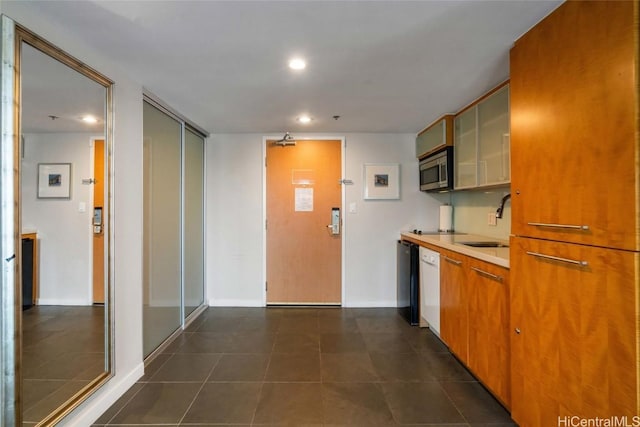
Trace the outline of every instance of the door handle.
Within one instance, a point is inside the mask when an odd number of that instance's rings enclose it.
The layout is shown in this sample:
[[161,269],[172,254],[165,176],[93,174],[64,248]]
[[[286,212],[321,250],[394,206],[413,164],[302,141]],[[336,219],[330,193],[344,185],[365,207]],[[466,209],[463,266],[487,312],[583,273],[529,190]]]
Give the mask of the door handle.
[[331,209],[331,224],[327,225],[327,227],[330,231],[332,235],[339,235],[340,233],[340,208],[336,207],[335,207]]
[[531,226],[539,227],[554,228],[567,229],[571,229],[587,231],[589,230],[589,226],[587,225],[583,225],[561,224],[547,223],[531,222],[526,223]]
[[527,255],[533,256],[539,258],[551,260],[565,263],[577,265],[581,267],[587,267],[589,263],[584,260],[575,260],[559,257],[543,254],[535,252],[526,251]]
[[462,263],[462,261],[457,260],[444,256],[443,257],[445,260],[446,261],[455,265],[460,266]]
[[481,275],[483,275],[497,281],[502,282],[503,280],[503,278],[501,276],[490,273],[475,267],[471,267],[472,270]]

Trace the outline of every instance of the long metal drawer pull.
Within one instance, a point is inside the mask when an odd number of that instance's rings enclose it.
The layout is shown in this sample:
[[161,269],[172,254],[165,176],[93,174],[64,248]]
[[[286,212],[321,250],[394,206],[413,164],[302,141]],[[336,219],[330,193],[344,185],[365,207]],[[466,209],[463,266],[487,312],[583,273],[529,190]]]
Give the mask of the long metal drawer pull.
[[559,228],[570,229],[585,230],[583,231],[589,230],[589,226],[587,225],[575,225],[561,224],[545,223],[531,222],[526,223],[531,226],[542,227]]
[[561,262],[577,265],[583,267],[589,266],[587,261],[581,261],[564,258],[548,255],[527,251],[526,253],[529,255],[541,258],[548,259]]
[[475,267],[472,267],[470,268],[480,274],[501,282],[503,281],[503,278],[500,276],[484,271]]
[[448,257],[444,256],[444,259],[449,262],[453,264],[458,265],[458,266],[462,264],[462,261],[456,260],[453,259]]

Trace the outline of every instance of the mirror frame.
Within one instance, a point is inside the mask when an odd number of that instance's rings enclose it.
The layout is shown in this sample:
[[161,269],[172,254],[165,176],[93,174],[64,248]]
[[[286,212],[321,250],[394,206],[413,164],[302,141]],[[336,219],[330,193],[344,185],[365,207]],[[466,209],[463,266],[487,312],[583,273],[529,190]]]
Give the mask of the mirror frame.
[[[14,75],[15,87],[14,120],[15,124],[14,143],[15,163],[14,167],[16,184],[14,197],[16,209],[15,248],[20,247],[21,209],[22,204],[20,191],[21,151],[20,135],[22,134],[21,111],[22,102],[21,95],[21,57],[23,42],[87,77],[105,88],[105,127],[104,131],[105,147],[105,170],[107,174],[105,201],[106,236],[105,293],[105,369],[102,373],[36,425],[41,426],[55,425],[83,402],[94,392],[114,375],[114,349],[113,304],[114,296],[113,281],[113,210],[112,206],[113,172],[112,154],[113,140],[113,107],[112,102],[113,82],[105,76],[18,24],[14,22]],[[15,288],[15,311],[17,320],[15,336],[18,337],[17,350],[18,355],[22,353],[21,296],[21,277],[16,273]],[[17,422],[22,424],[22,379],[21,370],[22,360],[16,362],[16,401],[18,405]],[[19,255],[15,270],[20,272],[21,260]]]
[[0,53],[2,66],[0,70],[1,83],[0,94],[0,176],[0,203],[2,207],[0,214],[0,247],[4,261],[0,274],[0,334],[1,338],[0,357],[0,425],[9,425],[14,424],[21,419],[20,408],[20,349],[18,332],[21,328],[21,317],[17,309],[20,297],[15,291],[18,263],[16,249],[16,232],[18,225],[16,198],[18,187],[16,164],[18,157],[15,132],[16,126],[15,108],[16,90],[14,66],[14,22],[3,14],[0,23],[2,34]]

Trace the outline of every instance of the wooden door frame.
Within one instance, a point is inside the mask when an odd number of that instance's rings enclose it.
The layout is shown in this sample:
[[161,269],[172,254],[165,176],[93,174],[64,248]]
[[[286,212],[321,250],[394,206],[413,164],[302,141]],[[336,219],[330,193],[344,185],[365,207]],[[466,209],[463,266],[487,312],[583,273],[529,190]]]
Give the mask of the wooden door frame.
[[[267,293],[266,289],[267,267],[267,238],[265,225],[267,218],[267,205],[266,201],[267,195],[267,179],[266,175],[267,171],[266,165],[267,145],[267,140],[278,140],[282,138],[282,135],[269,135],[262,138],[262,182],[263,186],[262,195],[262,272],[262,306],[267,306]],[[345,306],[345,232],[347,229],[347,217],[345,214],[345,206],[346,202],[345,191],[345,185],[341,184],[341,215],[342,223],[340,236],[341,244],[341,306]],[[324,135],[320,136],[302,133],[294,136],[297,141],[313,140],[314,141],[340,141],[341,145],[341,179],[345,179],[346,165],[346,138],[343,136],[330,136]]]

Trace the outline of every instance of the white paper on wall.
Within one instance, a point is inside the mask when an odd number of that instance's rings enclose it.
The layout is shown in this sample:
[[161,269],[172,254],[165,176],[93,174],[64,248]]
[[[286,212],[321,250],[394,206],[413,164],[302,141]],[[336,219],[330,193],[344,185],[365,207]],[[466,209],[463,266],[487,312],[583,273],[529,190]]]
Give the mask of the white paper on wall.
[[309,212],[313,211],[313,188],[307,188],[295,187],[295,212]]

